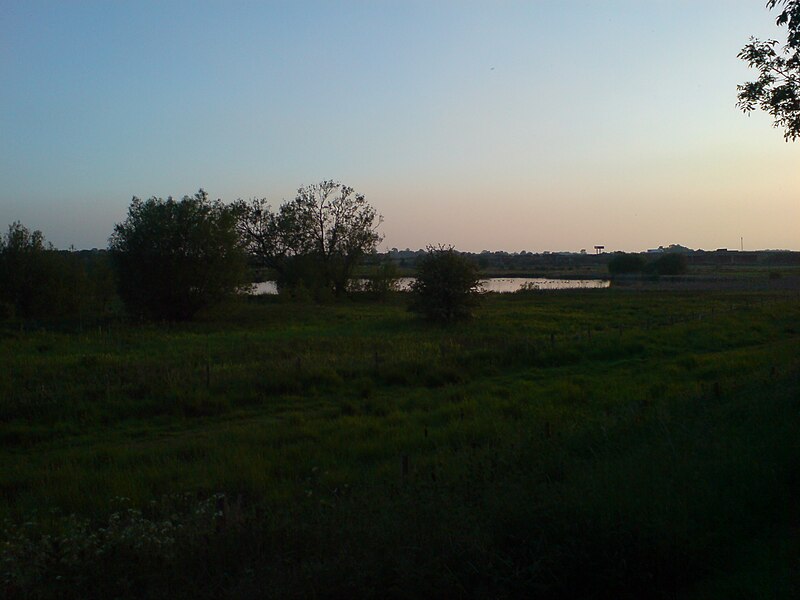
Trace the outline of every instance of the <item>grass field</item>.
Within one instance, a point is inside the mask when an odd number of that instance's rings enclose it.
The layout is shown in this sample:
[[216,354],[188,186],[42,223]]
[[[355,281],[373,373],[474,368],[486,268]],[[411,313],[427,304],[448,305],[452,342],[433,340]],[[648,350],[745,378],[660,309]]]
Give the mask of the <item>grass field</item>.
[[791,598],[800,591],[800,300],[795,292],[649,291],[615,289],[524,293],[488,296],[474,321],[443,329],[417,320],[405,310],[401,294],[384,303],[288,304],[277,298],[243,299],[183,325],[6,326],[0,333],[0,515],[3,519],[2,584],[7,597],[402,597]]

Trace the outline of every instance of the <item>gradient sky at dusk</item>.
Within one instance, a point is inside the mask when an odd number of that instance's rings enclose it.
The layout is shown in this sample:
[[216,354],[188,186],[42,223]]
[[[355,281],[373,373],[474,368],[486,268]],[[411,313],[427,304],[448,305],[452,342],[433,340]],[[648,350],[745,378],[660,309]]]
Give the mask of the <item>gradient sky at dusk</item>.
[[735,108],[736,85],[755,76],[735,57],[750,35],[786,39],[763,0],[648,0],[487,2],[425,1],[385,2],[49,2],[0,0],[0,227],[18,219],[60,247],[104,247],[115,223],[124,219],[131,196],[183,196],[202,188],[226,201],[265,195],[275,204],[293,197],[298,185],[336,178],[362,191],[383,216],[384,247],[419,248],[429,243],[451,243],[462,250],[574,250],[603,243],[608,249],[637,250],[674,242],[695,248],[747,248],[800,248],[800,143],[786,143],[764,113],[746,117]]

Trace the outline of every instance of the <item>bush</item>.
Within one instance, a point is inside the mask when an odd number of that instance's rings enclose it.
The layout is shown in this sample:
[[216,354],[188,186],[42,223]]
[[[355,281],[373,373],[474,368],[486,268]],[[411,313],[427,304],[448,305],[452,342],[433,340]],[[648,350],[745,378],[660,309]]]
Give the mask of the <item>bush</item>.
[[646,263],[645,259],[639,254],[616,253],[608,263],[608,269],[611,274],[619,274],[640,273],[645,269]]
[[323,271],[323,266],[313,255],[296,255],[283,258],[282,269],[276,272],[276,282],[280,294],[303,301],[312,300],[319,302],[330,300],[333,294],[332,288],[328,283]]
[[216,303],[237,291],[245,282],[245,259],[235,227],[236,217],[235,211],[219,202],[209,202],[207,193],[201,190],[192,197],[186,196],[181,200],[154,198],[144,201],[134,197],[125,222],[116,225],[108,247],[117,270],[120,296],[130,312],[148,317],[175,320],[189,319],[200,310]]
[[675,253],[668,253],[663,255],[648,265],[648,270],[660,275],[679,275],[685,273],[687,269],[687,259],[683,254]]
[[445,323],[472,317],[472,310],[479,302],[480,283],[477,266],[464,256],[456,252],[452,246],[447,247],[441,246],[435,247],[429,246],[426,253],[417,263],[416,279],[411,286],[411,303],[408,309],[430,320]]

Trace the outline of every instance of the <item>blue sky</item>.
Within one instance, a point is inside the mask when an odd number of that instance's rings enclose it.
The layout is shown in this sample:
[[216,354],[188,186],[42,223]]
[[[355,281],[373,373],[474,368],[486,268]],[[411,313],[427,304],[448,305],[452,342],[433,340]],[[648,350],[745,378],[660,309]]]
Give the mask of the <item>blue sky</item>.
[[40,230],[58,247],[104,247],[115,223],[124,219],[131,196],[183,196],[201,187],[226,201],[264,195],[275,204],[292,197],[299,185],[336,178],[362,191],[384,217],[385,247],[418,248],[430,243],[452,243],[462,250],[576,250],[603,243],[610,249],[638,250],[671,242],[702,248],[737,247],[741,235],[747,248],[800,248],[800,144],[785,143],[766,115],[743,116],[735,107],[736,85],[753,76],[735,55],[751,36],[783,37],[763,0],[428,2],[0,2],[0,227],[15,220]]

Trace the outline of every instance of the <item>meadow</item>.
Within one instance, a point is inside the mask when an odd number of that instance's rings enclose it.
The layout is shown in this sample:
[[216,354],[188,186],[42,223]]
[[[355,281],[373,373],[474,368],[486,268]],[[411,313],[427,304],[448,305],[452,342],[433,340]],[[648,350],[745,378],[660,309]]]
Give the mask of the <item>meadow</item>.
[[789,598],[798,593],[800,516],[800,299],[795,291],[642,290],[606,289],[488,295],[473,321],[446,327],[427,324],[407,312],[401,293],[379,303],[357,298],[330,304],[288,303],[276,297],[242,298],[204,314],[194,323],[7,323],[0,327],[0,500],[2,589],[9,598],[38,597],[302,597]]

